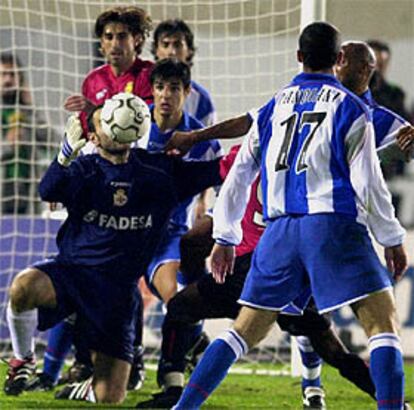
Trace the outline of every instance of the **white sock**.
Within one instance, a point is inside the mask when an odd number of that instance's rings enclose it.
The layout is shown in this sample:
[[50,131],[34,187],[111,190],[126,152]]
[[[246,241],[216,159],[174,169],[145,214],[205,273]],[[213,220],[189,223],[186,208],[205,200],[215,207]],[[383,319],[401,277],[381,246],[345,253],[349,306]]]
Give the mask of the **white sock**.
[[37,309],[30,310],[20,313],[14,313],[9,302],[7,306],[7,311],[6,313],[13,351],[16,358],[21,360],[35,356],[34,355],[34,334],[37,324]]

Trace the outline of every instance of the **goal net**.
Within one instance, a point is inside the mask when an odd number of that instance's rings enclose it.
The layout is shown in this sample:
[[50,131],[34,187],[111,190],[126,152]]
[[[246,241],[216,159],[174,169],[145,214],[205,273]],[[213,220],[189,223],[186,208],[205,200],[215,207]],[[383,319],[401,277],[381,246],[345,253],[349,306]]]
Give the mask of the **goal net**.
[[[93,32],[95,18],[104,9],[117,4],[138,4],[134,1],[94,0],[0,0],[0,52],[17,56],[20,61],[18,75],[21,81],[16,101],[2,98],[0,108],[2,115],[0,134],[0,337],[3,351],[8,348],[9,337],[5,317],[8,289],[15,274],[23,268],[55,251],[55,234],[62,220],[48,211],[48,205],[40,203],[37,193],[38,180],[56,153],[67,114],[63,109],[63,101],[69,95],[80,91],[82,81],[89,70],[101,62]],[[163,19],[178,17],[184,19],[194,31],[197,50],[191,75],[211,92],[220,120],[261,105],[269,99],[274,92],[297,72],[295,53],[301,18],[301,0],[295,0],[165,0],[143,0],[137,3],[149,12],[155,25]],[[260,361],[285,363],[289,353],[289,338],[276,329],[249,360],[255,363]],[[154,350],[160,346],[160,325],[163,313],[159,302],[146,292],[145,346]],[[228,325],[227,321],[213,321],[205,325],[211,338]],[[142,58],[151,59],[150,38],[146,44]],[[39,341],[44,341],[45,335],[39,335]]]

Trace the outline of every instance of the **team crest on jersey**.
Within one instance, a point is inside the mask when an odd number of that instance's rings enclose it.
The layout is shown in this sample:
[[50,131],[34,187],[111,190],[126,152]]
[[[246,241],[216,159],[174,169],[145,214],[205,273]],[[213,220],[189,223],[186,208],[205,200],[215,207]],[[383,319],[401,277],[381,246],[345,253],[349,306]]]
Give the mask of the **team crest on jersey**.
[[103,99],[106,95],[108,91],[106,88],[105,88],[100,91],[96,93],[96,99],[98,100]]
[[128,198],[124,189],[117,189],[113,196],[114,206],[122,207],[123,206],[128,202]]
[[125,87],[124,92],[131,93],[133,92],[133,89],[134,83],[131,81],[127,83]]

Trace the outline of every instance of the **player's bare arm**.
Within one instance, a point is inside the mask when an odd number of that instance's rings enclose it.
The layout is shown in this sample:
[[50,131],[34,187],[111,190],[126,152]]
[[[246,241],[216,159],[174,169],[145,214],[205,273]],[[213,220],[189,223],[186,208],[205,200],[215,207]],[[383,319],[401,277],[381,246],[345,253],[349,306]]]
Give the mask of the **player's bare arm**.
[[240,137],[246,134],[250,128],[252,121],[251,117],[247,114],[227,120],[203,129],[189,132],[175,132],[166,145],[165,150],[166,153],[172,155],[185,155],[190,150],[192,146],[199,142],[210,140],[215,138],[224,139],[231,139]]

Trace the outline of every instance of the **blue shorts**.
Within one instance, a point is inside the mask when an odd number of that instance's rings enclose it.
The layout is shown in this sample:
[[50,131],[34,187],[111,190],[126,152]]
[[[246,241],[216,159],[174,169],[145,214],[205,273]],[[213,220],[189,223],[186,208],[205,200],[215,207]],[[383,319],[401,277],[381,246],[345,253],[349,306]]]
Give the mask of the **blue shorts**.
[[244,305],[276,311],[282,310],[306,293],[306,288],[310,287],[319,313],[330,311],[364,298],[371,293],[391,288],[389,273],[382,265],[373,247],[366,228],[349,216],[333,214],[316,214],[312,215],[280,217],[269,223],[254,253],[252,263],[239,302]]
[[53,258],[36,263],[33,267],[47,274],[53,283],[57,299],[57,308],[39,308],[38,323],[38,330],[45,330],[52,327],[73,313],[77,314],[77,327],[87,342],[89,349],[132,363],[133,357],[133,344],[135,337],[135,318],[140,299],[138,293],[136,282],[121,282],[118,277],[111,272],[106,272],[100,269],[84,266],[62,264],[61,262]]
[[148,267],[147,271],[145,275],[145,279],[148,287],[155,296],[159,297],[158,293],[152,284],[155,274],[158,268],[164,264],[171,262],[180,262],[180,240],[183,234],[182,232],[178,232],[173,230],[168,230],[162,238],[158,245],[155,253]]

